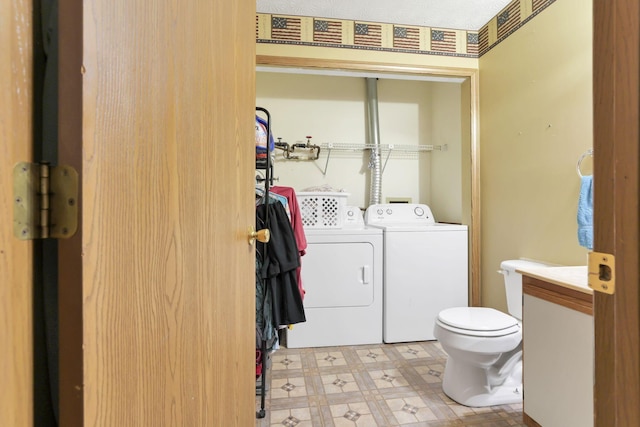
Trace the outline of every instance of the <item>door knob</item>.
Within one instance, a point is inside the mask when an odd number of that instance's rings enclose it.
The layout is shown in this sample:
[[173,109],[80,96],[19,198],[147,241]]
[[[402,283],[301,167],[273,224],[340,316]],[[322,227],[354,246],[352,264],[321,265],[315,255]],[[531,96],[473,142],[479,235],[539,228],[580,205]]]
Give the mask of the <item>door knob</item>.
[[270,238],[270,233],[269,229],[263,229],[256,231],[252,225],[248,231],[248,241],[250,245],[254,244],[257,239],[260,242],[265,243],[269,242]]

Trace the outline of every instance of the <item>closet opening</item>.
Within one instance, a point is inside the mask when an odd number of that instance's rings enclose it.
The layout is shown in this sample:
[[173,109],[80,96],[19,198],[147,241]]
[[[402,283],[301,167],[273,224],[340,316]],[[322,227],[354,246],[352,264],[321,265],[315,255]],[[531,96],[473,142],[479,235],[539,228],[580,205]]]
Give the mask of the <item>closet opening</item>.
[[256,72],[256,105],[268,106],[273,116],[273,136],[289,144],[302,144],[310,141],[320,147],[319,159],[287,159],[276,151],[277,178],[281,184],[293,186],[298,190],[315,186],[331,187],[349,193],[349,204],[365,209],[371,204],[370,195],[371,181],[366,79],[376,78],[377,82],[382,170],[380,203],[408,202],[425,204],[431,207],[436,221],[463,224],[469,226],[469,306],[480,306],[480,235],[478,117],[477,70],[463,69],[436,69],[397,65],[258,56]]

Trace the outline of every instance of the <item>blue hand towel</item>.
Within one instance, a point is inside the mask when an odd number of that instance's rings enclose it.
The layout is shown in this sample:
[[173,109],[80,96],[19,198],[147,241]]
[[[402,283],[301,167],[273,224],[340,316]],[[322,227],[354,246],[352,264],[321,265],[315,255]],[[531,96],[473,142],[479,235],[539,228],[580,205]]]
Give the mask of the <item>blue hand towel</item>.
[[581,185],[577,211],[578,235],[578,240],[580,245],[590,250],[594,249],[593,248],[593,178],[590,174],[589,176],[581,176]]

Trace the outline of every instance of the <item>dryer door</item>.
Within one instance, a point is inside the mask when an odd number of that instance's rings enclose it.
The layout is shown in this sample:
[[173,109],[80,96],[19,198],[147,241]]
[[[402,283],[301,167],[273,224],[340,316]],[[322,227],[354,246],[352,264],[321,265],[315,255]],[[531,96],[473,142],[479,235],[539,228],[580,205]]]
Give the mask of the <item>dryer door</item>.
[[304,308],[349,307],[370,306],[374,301],[374,283],[373,278],[374,248],[371,242],[341,242],[339,243],[309,243],[306,254],[302,259],[302,279],[305,290]]

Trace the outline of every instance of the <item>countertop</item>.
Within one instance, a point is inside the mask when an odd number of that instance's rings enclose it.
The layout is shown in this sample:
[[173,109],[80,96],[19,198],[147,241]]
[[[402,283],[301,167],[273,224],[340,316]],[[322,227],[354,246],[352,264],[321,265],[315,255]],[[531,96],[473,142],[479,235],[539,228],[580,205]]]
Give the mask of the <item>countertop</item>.
[[587,266],[555,266],[551,267],[542,267],[522,268],[516,269],[516,272],[538,279],[581,292],[592,295],[594,291],[588,285],[588,275]]

